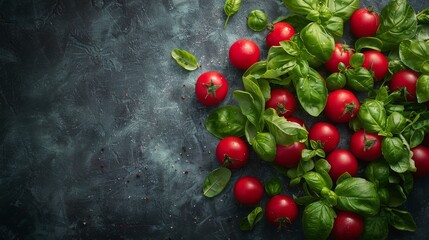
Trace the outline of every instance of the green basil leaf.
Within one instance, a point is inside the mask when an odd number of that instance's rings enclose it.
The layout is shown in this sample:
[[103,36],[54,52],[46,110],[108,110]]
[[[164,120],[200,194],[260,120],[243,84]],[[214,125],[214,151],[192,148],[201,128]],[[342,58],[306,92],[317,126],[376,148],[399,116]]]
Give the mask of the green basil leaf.
[[365,169],[365,177],[370,181],[377,185],[375,186],[383,187],[388,185],[389,181],[390,172],[390,168],[388,164],[386,162],[382,161],[378,161],[376,162],[372,162],[367,165]]
[[196,57],[190,53],[188,51],[175,48],[171,51],[171,55],[174,60],[183,68],[189,71],[191,71],[196,70],[199,66]]
[[246,118],[241,112],[240,108],[236,106],[225,106],[216,109],[210,113],[205,121],[205,126],[208,131],[215,136],[221,139],[228,136],[235,136],[240,137],[244,135],[244,125],[246,122]]
[[302,221],[304,234],[306,239],[311,240],[315,240],[324,239],[328,238],[333,227],[334,221],[336,216],[335,212],[332,207],[329,206],[322,201],[318,201],[312,203],[305,207],[303,214]]
[[385,209],[387,210],[389,223],[395,228],[402,231],[407,231],[414,232],[416,229],[416,224],[412,216],[409,212],[396,209]]
[[283,184],[280,178],[276,177],[271,179],[265,184],[265,190],[268,195],[269,196],[271,197],[279,194],[282,192]]
[[232,16],[237,13],[240,8],[242,0],[226,0],[224,4],[224,11],[227,17],[224,24],[224,29],[225,29],[228,22],[231,16]]
[[429,43],[425,41],[413,40],[405,40],[401,42],[399,48],[399,52],[401,61],[408,67],[417,72],[421,72],[425,74],[429,74]]
[[240,224],[240,230],[243,231],[252,231],[255,226],[263,217],[263,211],[261,207],[257,207],[249,213],[247,217],[243,218]]
[[411,38],[415,36],[417,28],[417,21],[415,12],[412,6],[408,2],[407,0],[393,0],[385,6],[382,10],[380,14],[380,25],[375,36],[383,42],[383,50],[390,50],[398,46],[403,40]]
[[400,175],[401,180],[402,178],[403,184],[403,188],[406,194],[410,194],[410,193],[413,188],[414,182],[414,178],[411,172],[406,172],[401,174]]
[[290,10],[298,14],[305,15],[306,15],[312,11],[313,10],[317,10],[318,8],[317,1],[313,0],[283,0],[283,4]]
[[276,141],[273,135],[270,133],[265,132],[265,133],[258,132],[254,138],[252,140],[252,146],[255,151],[259,157],[265,161],[271,162],[274,161],[276,154]]
[[[316,161],[315,168],[318,173],[325,172],[329,172],[331,168],[331,166],[327,160],[323,159],[320,159]],[[331,188],[330,186],[329,188]]]
[[401,139],[397,137],[385,137],[382,141],[382,153],[384,157],[390,166],[392,170],[398,173],[402,173],[407,171],[410,167],[410,160],[411,156],[410,152],[404,145]]
[[398,207],[402,205],[407,199],[407,197],[403,189],[400,185],[396,184],[391,184],[388,186],[389,196],[388,207]]
[[242,114],[243,115],[255,126],[257,131],[262,131],[263,126],[263,122],[261,120],[261,110],[259,105],[254,99],[252,95],[248,92],[240,90],[235,90],[233,93],[233,97],[238,103],[240,107]]
[[276,140],[277,145],[278,144],[287,146],[295,142],[305,142],[307,139],[308,133],[306,129],[298,124],[291,122],[287,121],[284,117],[279,117],[274,109],[271,108],[266,110],[265,115],[265,121],[270,133],[273,135]]
[[408,143],[410,148],[413,148],[419,145],[423,142],[425,135],[425,133],[423,129],[419,129],[409,128],[404,131],[403,136],[407,139],[407,143]]
[[427,111],[423,112],[421,112],[416,120],[412,122],[411,126],[415,129],[427,129],[429,126],[429,112]]
[[359,91],[363,92],[364,91],[368,91],[374,88],[374,79],[371,72],[368,69],[361,67],[354,69],[348,69],[346,72],[347,82],[351,89],[356,90],[354,91]]
[[348,172],[345,172],[339,176],[336,182],[337,185],[344,181],[345,180],[352,177]]
[[261,10],[253,10],[249,13],[248,17],[247,22],[248,27],[254,31],[262,31],[266,28],[267,24],[267,15]]
[[420,104],[421,103],[429,101],[429,75],[422,75],[418,78],[417,83],[416,90],[417,100]]
[[387,116],[384,106],[383,102],[376,100],[369,99],[364,102],[360,107],[358,113],[358,117],[360,121],[362,126],[367,132],[374,133],[378,133],[384,131],[386,123]]
[[256,79],[260,79],[265,72],[266,72],[267,66],[267,62],[265,61],[259,61],[252,65],[244,72],[243,77],[243,78],[251,76]]
[[281,40],[280,45],[286,53],[292,56],[299,56],[301,52],[301,50],[298,45],[298,44],[292,41],[282,41]]
[[258,131],[257,130],[255,126],[248,120],[247,120],[245,124],[245,135],[248,143],[251,144],[253,139],[256,135]]
[[340,1],[336,0],[327,0],[327,4],[329,8],[334,15],[334,16],[339,17],[346,21],[350,18],[354,11],[358,9],[359,7],[359,0],[344,0]]
[[341,38],[343,35],[343,30],[344,22],[342,18],[334,16],[322,22],[322,26],[333,36],[337,39]]
[[[304,174],[303,177],[308,185],[309,185],[309,187],[317,193],[319,193],[321,192],[323,188],[329,188],[328,185],[329,185],[322,176],[322,175],[316,172],[311,171]],[[332,185],[332,180],[331,183]]]
[[204,182],[203,187],[203,195],[209,198],[212,198],[216,196],[222,192],[225,188],[229,182],[231,177],[231,170],[227,168],[223,167],[220,167],[216,169],[209,173]]
[[426,8],[424,9],[418,13],[417,13],[416,17],[418,22],[418,24],[429,24],[429,8]]
[[335,90],[344,88],[346,84],[346,77],[343,73],[337,72],[330,74],[326,79],[326,86],[328,90],[333,91]]
[[392,112],[387,119],[386,124],[386,131],[394,133],[394,134],[398,134],[402,132],[406,126],[407,124],[407,120],[401,113],[397,112]]
[[338,198],[337,201],[337,207],[342,210],[350,211],[358,213],[364,215],[375,215],[378,213],[380,206],[380,202],[375,185],[372,183],[362,178],[348,178],[339,183],[336,187],[335,192]]
[[417,32],[415,38],[415,40],[425,40],[429,39],[429,25],[425,24],[423,25],[417,25]]
[[274,46],[269,49],[267,57],[267,70],[263,76],[265,78],[273,79],[278,78],[292,70],[295,67],[296,63],[296,56],[291,55],[286,52],[281,46]]
[[350,65],[352,68],[356,68],[356,69],[360,67],[361,67],[364,62],[364,55],[362,53],[356,52],[358,53],[355,53],[351,56],[350,61]]
[[283,16],[281,16],[274,20],[273,23],[274,24],[278,22],[286,22],[293,26],[296,32],[300,32],[310,21],[306,19],[307,18],[303,15],[293,14],[294,13]]
[[355,48],[356,52],[361,52],[362,49],[370,49],[374,50],[379,51],[381,52],[383,48],[383,42],[379,39],[375,37],[363,37],[358,39],[357,39],[355,43]]
[[364,219],[365,224],[364,228],[364,232],[362,238],[364,240],[375,240],[373,239],[382,240],[387,239],[389,231],[389,222],[387,217],[383,210],[381,211],[379,215],[373,216],[366,216]]
[[301,30],[300,35],[305,47],[311,54],[319,57],[321,61],[326,61],[330,59],[334,50],[335,44],[335,40],[322,26],[315,22],[311,22],[313,23],[308,24],[305,28]]
[[317,201],[321,198],[319,197],[312,196],[306,195],[308,196],[303,196],[299,197],[293,196],[295,201],[298,205],[305,205],[305,206]]

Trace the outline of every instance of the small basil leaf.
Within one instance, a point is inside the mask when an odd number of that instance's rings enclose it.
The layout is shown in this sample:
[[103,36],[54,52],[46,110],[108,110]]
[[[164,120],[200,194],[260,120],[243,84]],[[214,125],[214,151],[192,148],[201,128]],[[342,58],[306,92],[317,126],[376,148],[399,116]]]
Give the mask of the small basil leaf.
[[361,52],[363,48],[364,49],[370,49],[378,51],[381,51],[383,47],[383,42],[379,39],[375,37],[363,37],[356,40],[355,45],[356,52]]
[[294,199],[297,204],[302,205],[308,205],[319,200],[320,199],[319,197],[311,196],[304,196],[298,197],[294,196]]
[[286,53],[292,56],[299,56],[301,51],[301,50],[297,44],[295,42],[291,41],[282,41],[281,40],[280,45]]
[[254,31],[262,31],[266,28],[267,24],[267,15],[261,10],[253,10],[249,13],[247,21],[248,27]]
[[366,240],[381,239],[379,240],[386,239],[387,239],[389,231],[389,222],[387,217],[384,211],[380,211],[380,214],[375,216],[366,216],[364,219],[365,224],[364,231],[362,238],[362,239]]
[[333,91],[335,90],[344,88],[346,84],[346,76],[342,73],[338,72],[334,72],[336,73],[333,73],[326,78],[326,86],[328,90]]
[[268,195],[269,196],[271,197],[279,194],[282,192],[283,184],[280,178],[276,177],[271,179],[265,184],[265,190]]
[[421,72],[425,74],[429,74],[429,43],[425,41],[413,40],[405,40],[401,42],[399,48],[399,52],[401,61],[408,67],[417,72]]
[[345,180],[352,177],[348,172],[344,172],[346,173],[341,174],[339,178],[337,179],[336,183],[337,185],[344,181]]
[[270,133],[273,135],[276,140],[277,145],[278,144],[287,146],[295,142],[303,142],[307,140],[308,133],[306,129],[298,124],[291,122],[287,121],[284,117],[279,117],[274,109],[271,108],[266,110],[265,115],[265,121]]
[[386,209],[388,214],[389,223],[395,228],[402,231],[407,231],[414,232],[416,229],[416,224],[412,216],[409,212],[396,209]]
[[363,54],[358,52],[358,53],[353,54],[351,58],[350,59],[350,66],[353,68],[357,68],[361,67],[364,61],[364,56]]
[[259,61],[252,65],[244,72],[243,76],[244,77],[242,78],[251,76],[256,79],[260,79],[262,75],[266,72],[267,66],[267,62],[265,61]]
[[389,164],[391,169],[396,172],[401,173],[406,172],[410,167],[410,160],[411,156],[410,152],[404,145],[401,139],[397,137],[385,137],[382,141],[382,153],[384,157]]
[[326,2],[329,8],[334,15],[335,16],[339,17],[346,21],[350,18],[354,11],[358,9],[359,7],[359,0],[346,0],[338,1],[334,0],[330,0]]
[[416,90],[417,100],[420,104],[421,103],[429,101],[429,75],[422,75],[418,78],[417,83]]
[[414,182],[414,178],[411,172],[406,172],[401,174],[400,175],[400,176],[403,182],[403,188],[406,194],[409,194],[413,188]]
[[322,176],[322,175],[316,172],[314,172],[310,171],[312,172],[307,172],[303,177],[311,189],[317,193],[319,193],[321,192],[323,188],[328,188],[328,184]]
[[398,207],[402,205],[407,199],[407,197],[401,186],[397,184],[390,184],[388,188],[389,193],[389,197],[388,206],[391,207]]
[[240,137],[244,135],[244,125],[246,122],[246,118],[241,112],[240,108],[236,106],[224,106],[217,109],[211,112],[205,121],[205,126],[207,130],[215,136],[221,139],[228,136],[235,136]]
[[273,135],[270,133],[265,132],[265,133],[258,132],[253,139],[251,144],[253,148],[260,158],[264,160],[265,161],[270,162],[274,161],[276,154],[276,141]]
[[310,21],[306,19],[304,15],[294,14],[289,14],[287,15],[278,17],[278,18],[273,21],[273,25],[274,24],[278,22],[286,22],[293,26],[296,32],[300,32]]
[[257,131],[261,131],[262,129],[262,122],[259,104],[256,103],[252,95],[248,92],[240,90],[235,90],[233,93],[233,97],[238,103],[240,107],[242,114],[243,115],[256,127]]
[[257,207],[249,213],[247,217],[243,218],[240,225],[240,230],[243,231],[252,231],[255,226],[263,217],[263,211],[261,207]]
[[224,6],[224,11],[227,16],[227,18],[225,21],[224,25],[224,29],[225,29],[230,17],[237,13],[240,8],[242,0],[226,0]]
[[308,24],[305,28],[301,30],[300,35],[306,49],[313,55],[318,56],[322,61],[326,61],[330,59],[334,50],[335,44],[335,40],[322,26],[315,22],[311,22],[313,23]]
[[336,215],[332,207],[329,206],[322,201],[318,201],[312,203],[305,207],[303,214],[302,221],[305,238],[311,240],[316,239],[314,240],[324,239],[328,238],[333,226]]
[[203,187],[203,195],[209,198],[212,198],[216,196],[222,192],[225,188],[229,182],[232,174],[230,169],[224,167],[220,167],[216,169],[209,173],[204,182]]
[[381,132],[385,129],[386,121],[386,110],[385,110],[383,102],[376,100],[369,99],[364,102],[361,106],[358,113],[358,117],[360,121],[362,126],[367,132],[376,133]]
[[346,71],[347,83],[350,87],[352,89],[356,91],[368,91],[374,88],[374,79],[371,73],[368,69],[361,67],[354,69],[350,69]]
[[386,124],[386,130],[395,134],[397,134],[401,133],[406,126],[407,124],[407,120],[401,113],[397,112],[392,112],[387,119]]
[[186,50],[176,49],[178,48],[171,50],[171,55],[174,60],[183,68],[189,71],[191,71],[196,70],[199,66],[196,57],[187,51]]

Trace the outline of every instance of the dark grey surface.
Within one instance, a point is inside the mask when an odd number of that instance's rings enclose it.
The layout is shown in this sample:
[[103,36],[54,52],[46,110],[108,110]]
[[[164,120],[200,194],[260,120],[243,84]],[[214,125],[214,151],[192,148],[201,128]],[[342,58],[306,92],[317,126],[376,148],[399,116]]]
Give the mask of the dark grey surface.
[[[194,97],[194,83],[199,74],[213,69],[224,74],[230,83],[230,91],[241,88],[241,72],[231,66],[227,60],[228,47],[237,39],[247,37],[257,42],[265,55],[264,33],[253,33],[246,28],[246,16],[251,9],[264,9],[271,20],[288,12],[278,1],[244,1],[238,14],[232,17],[226,30],[223,29],[223,1],[217,0],[91,0],[35,0],[29,1],[0,0],[0,191],[0,239],[256,239],[303,238],[298,220],[290,229],[279,232],[265,222],[261,222],[252,233],[240,233],[238,224],[250,209],[238,206],[232,197],[231,184],[221,196],[210,200],[203,197],[201,191],[203,180],[209,171],[218,166],[213,154],[218,140],[207,132],[202,124],[211,108],[202,107]],[[424,239],[429,233],[429,186],[427,178],[417,180],[415,189],[406,205],[417,221],[418,229],[416,233],[391,233],[391,239]],[[170,57],[170,51],[176,47],[189,50],[197,56],[202,67],[193,73],[180,68]],[[253,156],[249,167],[233,173],[233,182],[240,176],[251,174],[264,181],[277,173]],[[362,1],[361,6],[375,5],[377,9],[389,1]],[[417,11],[429,5],[429,1],[412,0]],[[222,105],[233,103],[230,93]],[[285,193],[297,193],[296,189],[286,188]],[[343,137],[341,145],[346,148],[347,143]],[[342,133],[347,134],[345,126],[341,126]]]

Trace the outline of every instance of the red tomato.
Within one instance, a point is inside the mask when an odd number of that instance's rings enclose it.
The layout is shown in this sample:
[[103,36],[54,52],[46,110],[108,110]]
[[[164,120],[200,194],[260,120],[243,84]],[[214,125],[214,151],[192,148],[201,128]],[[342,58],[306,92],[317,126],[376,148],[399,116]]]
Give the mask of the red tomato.
[[218,144],[216,150],[216,156],[219,162],[226,167],[231,169],[235,169],[240,168],[246,165],[248,161],[249,156],[249,152],[248,147],[245,141],[238,137],[233,136],[229,136],[222,139]]
[[406,70],[401,70],[394,74],[389,84],[389,85],[391,92],[396,91],[402,88],[406,88],[407,96],[407,100],[410,101],[415,101],[417,100],[416,96],[416,92],[417,80],[419,78],[419,74],[413,70],[405,69]]
[[296,108],[296,100],[293,94],[287,90],[285,89],[278,88],[276,89],[272,89],[271,92],[271,97],[266,103],[266,109],[270,108],[274,108],[277,112],[279,116],[288,117],[292,115]]
[[335,43],[335,48],[331,57],[324,65],[327,70],[332,73],[337,72],[339,72],[338,66],[341,61],[347,67],[351,66],[350,65],[350,59],[354,52],[351,48],[344,44],[339,43]]
[[331,166],[331,170],[330,168],[329,174],[334,181],[336,181],[343,173],[348,172],[351,176],[355,176],[357,174],[358,168],[358,163],[356,159],[353,154],[349,151],[344,149],[336,149],[328,155],[326,159],[329,163]]
[[282,227],[290,225],[294,222],[298,215],[298,208],[295,202],[292,198],[285,195],[280,194],[272,197],[267,203],[265,210],[265,215],[269,223],[277,227]]
[[418,176],[420,177],[429,175],[429,148],[421,145],[420,145],[410,150],[412,150],[413,155],[412,159],[414,160],[417,171],[413,175]]
[[233,193],[235,198],[240,204],[248,206],[256,205],[263,197],[264,191],[264,187],[260,181],[256,178],[251,176],[244,176],[237,180],[237,181],[234,186]]
[[372,71],[374,73],[375,79],[375,80],[379,81],[382,80],[387,73],[388,71],[388,60],[384,54],[378,51],[374,50],[370,50],[363,52],[364,56],[364,61],[362,66],[367,69]]
[[196,82],[195,88],[195,92],[198,100],[203,104],[207,106],[213,106],[218,104],[223,101],[227,94],[228,90],[228,83],[225,77],[219,73],[214,71],[210,71],[204,73],[200,75]]
[[229,58],[232,65],[239,69],[244,70],[248,69],[250,66],[259,61],[260,57],[260,50],[257,44],[251,40],[247,39],[242,39],[237,41],[232,44],[229,50]]
[[353,92],[343,89],[339,89],[331,92],[328,96],[327,103],[324,110],[325,115],[334,123],[347,123],[352,118],[356,116],[358,112],[360,105],[359,101]]
[[381,158],[382,154],[381,148],[381,144],[383,137],[375,133],[367,133],[361,129],[351,135],[350,141],[350,149],[353,154],[360,160],[365,161],[373,161]]
[[336,213],[337,215],[335,219],[333,228],[331,231],[331,236],[336,240],[359,240],[363,233],[364,227],[363,218],[359,215],[355,213],[347,211],[341,211]]
[[380,24],[379,16],[376,12],[369,10],[365,8],[362,8],[355,11],[350,18],[350,26],[351,32],[354,36],[359,38],[362,37],[368,37],[375,36],[377,30]]
[[292,144],[287,146],[279,145],[276,146],[276,156],[274,162],[278,165],[287,168],[291,168],[297,166],[301,159],[301,153],[306,147],[304,143],[298,142],[296,142]]
[[294,122],[302,126],[303,127],[305,127],[305,123],[300,119],[295,117],[287,117],[287,121],[292,122]]
[[280,46],[280,41],[290,40],[291,38],[295,33],[293,26],[286,22],[278,22],[273,25],[273,30],[267,35],[266,40],[268,47],[276,46]]
[[327,153],[332,152],[337,146],[339,144],[340,136],[338,129],[333,125],[329,123],[325,122],[319,122],[315,124],[310,128],[308,139],[313,140],[322,144],[322,149]]

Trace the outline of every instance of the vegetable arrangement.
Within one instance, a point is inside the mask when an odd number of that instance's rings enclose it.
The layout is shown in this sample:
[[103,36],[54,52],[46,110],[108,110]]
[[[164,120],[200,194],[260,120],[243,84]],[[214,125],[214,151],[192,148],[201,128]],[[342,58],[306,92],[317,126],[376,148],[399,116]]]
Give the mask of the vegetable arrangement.
[[[240,230],[249,231],[265,216],[268,222],[277,227],[287,227],[296,220],[299,205],[303,207],[302,227],[306,239],[325,239],[329,237],[336,239],[387,239],[390,227],[405,231],[415,231],[416,225],[411,214],[401,208],[413,188],[413,178],[429,176],[429,103],[429,8],[417,14],[407,0],[393,0],[384,7],[379,14],[369,9],[359,7],[359,0],[326,1],[306,0],[282,0],[284,4],[292,13],[267,24],[267,16],[262,10],[254,10],[249,13],[247,24],[250,29],[261,32],[267,29],[266,44],[269,50],[265,60],[260,60],[260,51],[258,45],[250,39],[239,39],[230,47],[229,58],[232,65],[244,71],[242,79],[244,90],[235,90],[232,95],[238,104],[219,107],[211,112],[205,122],[206,129],[220,140],[215,153],[220,166],[209,173],[203,185],[203,194],[210,198],[220,195],[229,183],[232,173],[246,166],[249,160],[249,149],[253,150],[261,160],[271,165],[289,180],[288,184],[282,179],[274,178],[263,185],[261,181],[252,176],[241,177],[234,185],[234,197],[240,205],[256,207],[241,223]],[[221,103],[228,91],[228,83],[220,73],[206,72],[199,77],[195,86],[197,99],[205,105],[212,106]],[[185,51],[174,49],[171,56],[186,70],[196,70],[198,66],[195,56]],[[293,117],[298,105],[311,117],[325,116],[328,121],[319,121],[308,129],[301,120]],[[350,149],[337,148],[340,137],[336,124],[348,124],[351,132]],[[226,1],[224,7],[226,17],[225,28],[229,18],[239,10],[242,1]],[[345,24],[350,24],[351,31],[355,38],[354,47],[340,42]],[[288,185],[301,187],[303,194],[299,196],[285,196],[281,190]],[[259,206],[265,192],[270,198],[265,206]],[[363,174],[358,174],[360,167]]]

